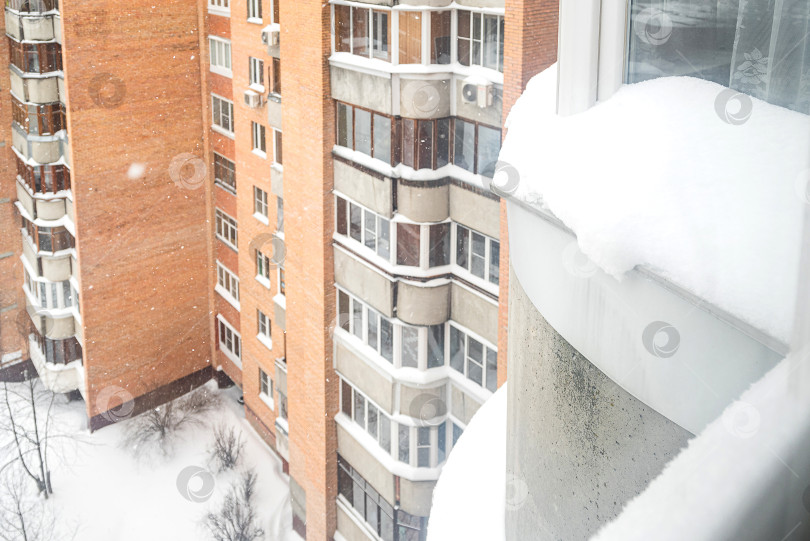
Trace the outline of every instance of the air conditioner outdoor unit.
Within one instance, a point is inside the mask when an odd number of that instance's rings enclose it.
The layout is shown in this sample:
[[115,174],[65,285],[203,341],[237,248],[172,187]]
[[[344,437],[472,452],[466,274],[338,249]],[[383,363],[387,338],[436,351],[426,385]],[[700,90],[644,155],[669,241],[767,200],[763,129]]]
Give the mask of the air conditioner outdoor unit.
[[267,26],[262,30],[262,43],[266,46],[271,47],[279,45],[280,37],[280,26],[275,23]]
[[246,105],[252,108],[259,108],[262,104],[262,95],[254,91],[250,90],[246,90],[244,93],[244,101]]
[[462,87],[462,99],[465,103],[476,104],[479,108],[484,108],[492,105],[493,97],[493,87],[492,83],[483,79],[475,78],[472,77],[464,80]]

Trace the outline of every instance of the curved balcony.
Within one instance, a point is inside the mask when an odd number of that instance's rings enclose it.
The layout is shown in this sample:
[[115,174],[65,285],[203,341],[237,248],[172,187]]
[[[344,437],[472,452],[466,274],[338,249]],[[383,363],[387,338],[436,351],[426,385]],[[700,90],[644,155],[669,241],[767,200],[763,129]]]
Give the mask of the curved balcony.
[[61,45],[55,42],[33,43],[19,42],[9,37],[10,61],[11,65],[22,73],[31,74],[48,74],[62,71],[62,56]]
[[50,194],[54,194],[70,189],[70,170],[66,165],[60,164],[29,165],[22,156],[15,152],[17,167],[17,175],[18,182],[27,187],[34,196]]
[[69,338],[65,340],[53,340],[41,337],[35,330],[29,337],[29,348],[31,359],[43,384],[53,392],[66,393],[77,390],[83,391],[84,381],[82,366],[82,349],[76,338]]
[[5,5],[6,9],[9,10],[20,13],[27,13],[31,14],[36,13],[41,14],[59,10],[59,4],[58,0],[6,0]]
[[29,135],[21,128],[16,124],[12,126],[12,141],[13,147],[19,155],[29,163],[42,164],[54,164],[59,161],[65,154],[67,142],[64,130],[56,135],[41,136],[33,135]]
[[60,78],[56,76],[49,77],[31,76],[27,76],[14,70],[10,70],[11,92],[20,99],[27,102],[44,104],[60,101]]
[[40,225],[40,220],[31,221],[27,217],[23,216],[23,232],[26,239],[36,251],[38,255],[68,255],[70,250],[75,247],[75,241],[70,229],[63,224],[69,224],[72,229],[72,224],[66,218],[59,221],[64,225]]
[[24,15],[7,9],[5,15],[6,35],[18,41],[50,41],[56,39],[57,35],[56,27],[58,24],[53,15]]
[[54,135],[66,128],[65,111],[64,104],[57,102],[45,104],[21,102],[12,92],[11,106],[12,104],[12,119],[22,130],[31,135]]

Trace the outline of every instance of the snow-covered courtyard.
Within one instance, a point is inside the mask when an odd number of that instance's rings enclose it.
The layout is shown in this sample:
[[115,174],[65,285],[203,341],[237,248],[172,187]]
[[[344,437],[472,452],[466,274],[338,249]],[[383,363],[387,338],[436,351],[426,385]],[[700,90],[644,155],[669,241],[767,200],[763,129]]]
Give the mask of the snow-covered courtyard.
[[[200,424],[188,424],[178,432],[174,444],[166,455],[155,449],[136,452],[125,444],[137,418],[128,419],[93,433],[88,431],[84,402],[69,402],[62,396],[56,396],[52,409],[48,443],[48,455],[53,493],[47,500],[36,494],[36,483],[22,471],[10,425],[4,390],[0,410],[0,458],[3,466],[0,487],[0,511],[3,521],[14,520],[15,499],[11,496],[17,483],[25,497],[24,508],[34,531],[40,523],[45,526],[41,540],[130,541],[154,540],[193,541],[214,539],[205,524],[208,513],[218,513],[231,486],[239,480],[242,472],[252,469],[257,475],[254,504],[257,516],[256,525],[264,532],[261,539],[282,541],[297,538],[292,532],[288,477],[282,472],[282,463],[264,443],[244,418],[243,407],[237,401],[241,392],[236,388],[220,390],[210,381],[205,390],[220,398],[215,410],[200,416]],[[245,443],[238,466],[220,474],[210,458],[216,426],[233,428]],[[28,393],[27,384],[8,385],[16,423],[30,421],[30,406],[17,395]],[[37,414],[44,421],[48,397],[41,394]],[[36,462],[29,453],[26,457],[31,464]]]

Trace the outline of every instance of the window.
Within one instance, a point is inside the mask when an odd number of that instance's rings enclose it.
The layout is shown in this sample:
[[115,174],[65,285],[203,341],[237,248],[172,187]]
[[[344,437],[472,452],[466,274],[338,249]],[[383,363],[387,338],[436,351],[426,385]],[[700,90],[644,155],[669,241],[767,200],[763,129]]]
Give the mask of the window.
[[421,227],[419,224],[397,223],[397,264],[409,266],[420,266],[420,237]]
[[215,95],[212,95],[212,107],[213,125],[223,130],[229,135],[233,135],[233,103],[230,101]]
[[266,220],[268,217],[268,211],[267,192],[259,188],[254,186],[254,215],[262,217]]
[[214,173],[215,183],[224,188],[234,193],[236,192],[235,167],[235,163],[220,155],[215,153],[214,156]]
[[12,94],[11,101],[12,117],[14,122],[18,124],[21,128],[31,134],[38,135],[52,135],[65,128],[65,112],[64,107],[61,103],[47,104],[27,104],[17,100]]
[[269,277],[270,269],[270,258],[257,250],[256,253],[256,279],[266,287],[270,287]]
[[264,370],[259,369],[260,391],[260,395],[267,401],[272,401],[273,397],[273,382]]
[[262,16],[262,0],[247,0],[247,15],[249,22],[252,19],[257,22],[261,22]]
[[353,149],[378,159],[390,165],[392,163],[391,154],[392,123],[391,118],[342,103],[337,103],[337,141],[338,145]]
[[341,378],[341,408],[344,414],[363,428],[387,453],[391,452],[390,446],[391,436],[391,420],[383,411],[370,401],[365,395]]
[[280,25],[280,0],[272,0],[272,11],[273,17],[272,22]]
[[493,239],[456,223],[456,264],[477,277],[486,280],[495,285],[499,285],[499,242]]
[[445,11],[437,12],[431,12],[431,64],[451,64],[451,11]]
[[450,162],[450,117],[436,120],[424,120],[402,119],[402,163],[415,169],[437,169]]
[[337,232],[345,235],[348,229],[351,238],[374,251],[380,256],[387,260],[390,256],[390,221],[354,203],[350,203],[341,197],[336,195]]
[[450,234],[451,224],[448,222],[429,226],[429,237],[428,262],[430,268],[446,265],[450,263]]
[[262,311],[257,309],[257,314],[258,336],[263,337],[269,339],[271,338],[271,322],[267,315],[265,315]]
[[338,493],[356,513],[382,541],[394,541],[395,515],[405,513],[402,511],[397,511],[381,497],[365,479],[341,457],[338,455]]
[[219,344],[219,348],[222,350],[238,363],[241,361],[241,336],[226,322],[222,316],[218,316]]
[[286,422],[288,418],[287,403],[287,399],[286,395],[280,391],[278,391],[279,407],[279,417]]
[[283,165],[282,156],[282,133],[279,129],[272,128],[273,138],[273,164],[279,165]]
[[502,16],[485,14],[458,10],[458,62],[464,66],[477,65],[503,72],[504,21]]
[[218,12],[220,11],[229,13],[229,0],[208,0],[209,11],[214,12]]
[[[337,301],[338,305],[337,312],[341,328],[363,340],[365,329],[366,333],[366,343],[386,360],[393,363],[394,359],[393,345],[394,341],[394,326],[391,321],[374,310],[368,307],[338,288]],[[364,320],[368,328],[364,329]]]
[[252,131],[252,146],[253,152],[262,156],[262,157],[266,157],[265,127],[262,125],[255,122],[251,121]]
[[233,249],[238,251],[237,244],[237,221],[220,210],[216,209],[215,214],[216,236],[227,245]]
[[455,326],[450,324],[450,367],[465,375],[468,379],[492,392],[497,389],[497,352],[494,347],[485,344],[481,341],[474,338]]
[[422,64],[422,12],[418,11],[401,11],[399,14],[399,64]]
[[347,52],[357,55],[389,61],[391,60],[390,47],[391,38],[390,33],[390,12],[365,8],[334,5],[335,27],[335,48],[337,52]]
[[282,95],[281,94],[281,80],[280,59],[273,57],[271,60],[270,87],[270,92],[278,96]]
[[235,303],[239,303],[240,299],[239,286],[239,278],[217,260],[217,288],[218,292],[227,298],[230,297]]
[[279,264],[278,269],[278,284],[279,294],[284,295],[286,294],[286,288],[285,271],[283,265]]
[[454,122],[454,164],[469,171],[491,177],[494,171],[500,149],[500,130],[479,125],[456,118]]
[[280,197],[276,197],[277,204],[276,215],[276,228],[278,232],[283,233],[284,231],[284,208],[283,199]]
[[230,77],[232,76],[231,55],[231,41],[216,37],[209,37],[210,65],[211,72]]
[[252,57],[249,57],[249,85],[259,87],[264,91],[264,62],[260,59]]

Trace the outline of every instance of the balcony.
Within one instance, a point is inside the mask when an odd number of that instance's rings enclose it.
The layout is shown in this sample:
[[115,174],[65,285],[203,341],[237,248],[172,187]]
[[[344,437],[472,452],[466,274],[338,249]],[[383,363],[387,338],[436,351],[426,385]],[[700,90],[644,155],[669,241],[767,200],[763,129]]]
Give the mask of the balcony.
[[66,138],[62,134],[54,136],[40,136],[28,135],[23,129],[16,125],[12,126],[12,141],[13,147],[22,158],[29,162],[34,162],[37,164],[53,164],[61,159],[64,155],[64,151],[67,144]]
[[56,39],[56,27],[58,22],[52,15],[40,16],[25,16],[6,9],[5,19],[7,35],[17,41],[50,41]]
[[27,102],[34,103],[53,103],[61,100],[60,83],[61,79],[55,76],[51,77],[28,77],[14,70],[10,70],[11,88],[12,94]]
[[36,337],[36,333],[32,333],[29,337],[29,349],[31,358],[41,381],[47,388],[56,393],[66,393],[77,390],[84,394],[84,373],[82,364],[81,347],[74,337],[67,340],[49,340]]
[[25,103],[20,101],[12,94],[11,104],[12,106],[12,119],[22,130],[31,135],[38,135],[43,136],[50,135],[54,135],[66,128],[65,109],[64,105],[58,102],[48,104],[30,103]]
[[59,3],[58,0],[6,0],[5,5],[8,10],[20,13],[34,13],[41,14],[53,11],[58,11],[59,7]]
[[10,38],[8,39],[10,50],[10,61],[11,65],[22,73],[31,74],[47,74],[62,71],[62,56],[61,45],[55,42],[41,43],[31,43],[19,42]]

